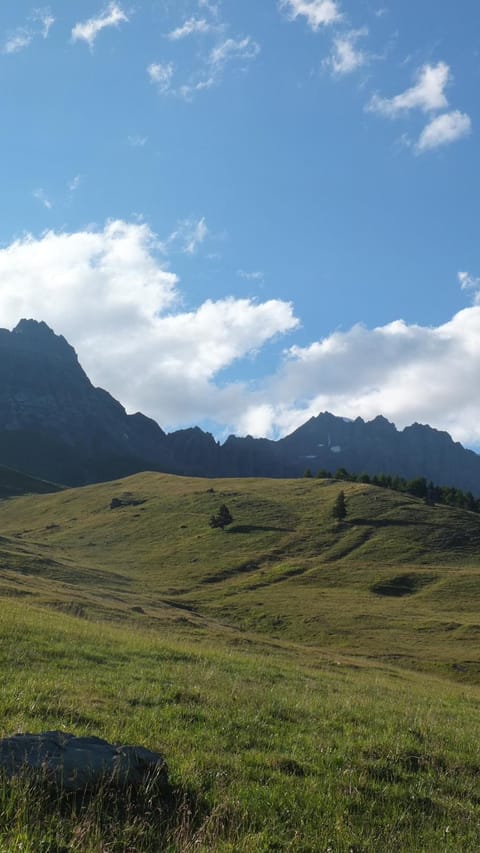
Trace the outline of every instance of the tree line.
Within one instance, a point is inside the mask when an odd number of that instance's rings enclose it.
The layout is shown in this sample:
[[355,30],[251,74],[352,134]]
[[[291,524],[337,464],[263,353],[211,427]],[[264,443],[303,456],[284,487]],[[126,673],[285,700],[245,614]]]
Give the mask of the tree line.
[[[480,498],[476,499],[470,491],[465,492],[454,487],[436,485],[424,477],[420,477],[410,480],[396,475],[384,474],[369,475],[368,473],[354,474],[341,467],[334,474],[324,469],[319,470],[316,476],[322,479],[333,479],[374,485],[379,487],[391,489],[422,499],[428,505],[441,504],[474,512],[480,514]],[[306,469],[304,476],[309,477],[313,476],[311,469]]]

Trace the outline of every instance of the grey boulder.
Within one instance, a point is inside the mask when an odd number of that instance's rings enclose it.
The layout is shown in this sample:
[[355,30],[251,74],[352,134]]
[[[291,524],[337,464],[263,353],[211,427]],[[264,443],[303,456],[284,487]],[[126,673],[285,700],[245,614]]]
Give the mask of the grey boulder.
[[111,782],[120,786],[136,786],[153,779],[160,789],[167,791],[168,787],[167,765],[161,755],[142,747],[136,746],[113,745],[105,740],[92,736],[78,737],[58,730],[39,734],[18,734],[0,740],[0,770],[9,780],[29,771],[38,773],[67,793],[91,789],[105,782]]

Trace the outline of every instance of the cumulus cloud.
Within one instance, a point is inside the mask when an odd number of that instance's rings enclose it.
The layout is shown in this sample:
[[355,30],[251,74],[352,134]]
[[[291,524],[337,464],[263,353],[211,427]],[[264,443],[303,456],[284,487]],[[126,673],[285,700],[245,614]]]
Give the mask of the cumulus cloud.
[[290,19],[294,20],[299,17],[304,17],[312,30],[317,31],[320,27],[332,24],[339,21],[342,17],[339,4],[336,0],[280,0],[280,7],[287,10]]
[[278,299],[263,302],[227,297],[218,301],[208,300],[192,311],[178,310],[181,295],[177,276],[166,267],[161,252],[162,246],[147,225],[114,221],[99,230],[64,233],[48,232],[39,238],[27,236],[0,250],[0,325],[12,327],[24,316],[42,319],[72,342],[79,354],[81,362],[95,383],[107,388],[132,410],[141,410],[155,417],[165,426],[192,422],[210,416],[218,421],[233,422],[242,396],[241,386],[215,384],[217,375],[234,362],[255,352],[276,336],[294,329],[297,324],[291,305]]
[[110,2],[107,7],[96,16],[85,21],[77,23],[73,28],[71,33],[73,41],[84,40],[92,50],[96,39],[102,30],[109,27],[117,27],[122,23],[128,22],[128,16],[116,2]]
[[[371,418],[382,412],[401,427],[416,420],[449,430],[455,438],[468,444],[480,443],[480,402],[475,392],[480,371],[480,305],[474,304],[458,312],[451,320],[436,327],[407,324],[400,320],[372,329],[359,325],[303,346],[291,346],[284,354],[277,370],[251,384],[246,381],[225,381],[223,370],[247,357],[254,357],[268,342],[297,328],[298,322],[290,303],[274,299],[263,302],[231,297],[206,301],[191,310],[183,309],[179,279],[166,265],[161,244],[146,224],[115,221],[95,230],[66,233],[47,232],[40,237],[26,236],[0,249],[0,325],[12,328],[22,316],[43,319],[72,342],[93,382],[107,388],[130,409],[144,411],[168,428],[209,420],[236,432],[260,435],[283,435],[323,409],[345,416]],[[480,280],[466,271],[458,273],[460,285],[473,291],[475,301]]]
[[395,118],[414,109],[419,109],[427,113],[444,109],[449,105],[445,94],[445,90],[451,78],[450,67],[445,62],[440,62],[435,65],[426,64],[417,72],[415,84],[404,92],[391,98],[383,98],[377,94],[371,99],[368,109],[391,118]]
[[382,413],[401,427],[415,421],[424,422],[451,432],[456,439],[469,443],[480,443],[480,402],[474,392],[480,368],[480,306],[474,306],[458,312],[450,321],[437,327],[426,327],[398,321],[373,329],[358,325],[346,332],[337,332],[306,347],[291,347],[286,354],[284,363],[275,376],[268,379],[256,403],[252,398],[243,415],[244,424],[256,416],[257,407],[269,403],[271,416],[267,432],[288,433],[314,414],[327,410],[351,418],[359,416],[370,418]]
[[421,134],[416,147],[417,152],[422,153],[443,146],[451,144],[470,135],[472,128],[472,123],[469,115],[458,111],[453,111],[436,117],[425,127]]
[[[417,72],[415,84],[404,92],[391,98],[386,98],[374,95],[366,109],[378,113],[390,118],[397,118],[414,110],[419,110],[425,113],[434,113],[449,107],[445,91],[451,79],[451,70],[446,63],[440,62],[435,65],[426,64]],[[468,136],[472,129],[472,122],[468,114],[455,110],[436,116],[428,122],[414,145],[406,136],[407,143],[418,155],[452,143]]]
[[331,55],[324,60],[324,66],[329,69],[334,75],[341,76],[349,74],[356,71],[366,64],[367,60],[367,54],[357,46],[359,39],[368,35],[367,28],[355,29],[337,36],[333,40],[333,49]]

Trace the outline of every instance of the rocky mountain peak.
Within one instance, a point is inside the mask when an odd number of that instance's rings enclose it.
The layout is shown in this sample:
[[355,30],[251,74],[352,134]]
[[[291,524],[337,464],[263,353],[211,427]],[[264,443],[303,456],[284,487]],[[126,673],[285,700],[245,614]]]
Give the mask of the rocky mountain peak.
[[[10,334],[7,330],[6,335],[10,337],[9,344],[20,348],[25,351],[47,354],[55,354],[65,359],[69,359],[78,362],[78,358],[74,349],[62,335],[58,335],[43,321],[39,321],[25,318],[20,320]],[[6,344],[6,336],[3,334],[3,339]]]

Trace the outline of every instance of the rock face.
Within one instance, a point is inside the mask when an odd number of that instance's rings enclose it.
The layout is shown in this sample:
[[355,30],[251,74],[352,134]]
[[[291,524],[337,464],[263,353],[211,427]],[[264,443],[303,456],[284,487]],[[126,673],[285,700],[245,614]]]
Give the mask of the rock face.
[[121,405],[105,391],[93,386],[79,364],[75,351],[64,338],[55,334],[46,324],[23,319],[12,332],[0,329],[0,462],[33,475],[64,484],[75,485],[118,477],[138,471],[150,466],[156,466],[168,471],[174,468],[170,453],[165,443],[165,434],[156,423],[140,414],[129,416]]
[[293,433],[277,442],[281,453],[299,473],[309,466],[313,472],[321,468],[334,472],[341,466],[354,473],[385,474],[396,475],[410,479],[422,476],[438,485],[455,486],[476,495],[480,495],[480,456],[452,440],[448,433],[439,431],[426,425],[414,424],[400,431],[381,415],[366,423],[361,417],[352,422],[325,412],[316,417],[312,418]]
[[197,427],[166,434],[154,421],[141,414],[128,415],[122,405],[105,391],[92,385],[79,363],[75,352],[63,337],[56,335],[45,323],[23,319],[12,332],[0,329],[0,463],[30,475],[66,485],[78,485],[118,478],[144,470],[153,470],[193,476],[232,476],[298,477],[309,467],[314,474],[321,468],[333,472],[342,467],[355,473],[399,475],[408,479],[423,476],[438,485],[455,486],[480,496],[480,456],[454,442],[448,434],[417,423],[401,431],[381,416],[368,423],[359,418],[349,421],[326,412],[312,418],[290,435],[278,441],[230,436],[223,445]]
[[29,771],[40,773],[58,788],[69,794],[95,788],[105,782],[112,782],[120,787],[139,786],[153,775],[160,790],[168,791],[167,767],[162,756],[143,747],[111,745],[106,741],[96,737],[78,737],[58,731],[35,734],[20,734],[0,740],[0,769],[8,779]]

